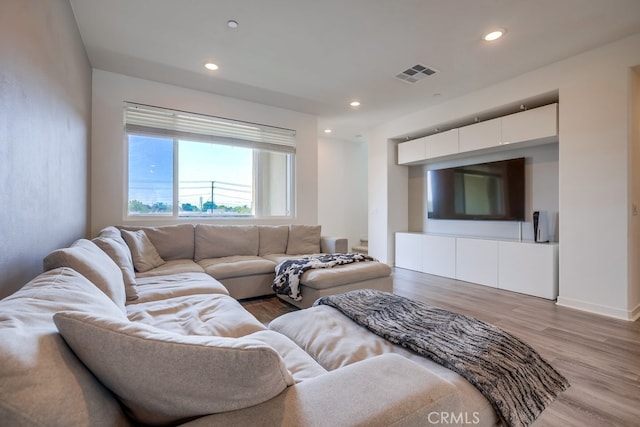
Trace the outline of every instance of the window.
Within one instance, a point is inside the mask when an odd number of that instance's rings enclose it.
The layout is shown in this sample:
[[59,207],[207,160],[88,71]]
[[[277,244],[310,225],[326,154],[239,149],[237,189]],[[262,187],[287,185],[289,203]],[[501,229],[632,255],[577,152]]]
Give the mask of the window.
[[125,109],[128,160],[127,199],[126,216],[131,217],[142,216],[184,218],[219,218],[293,216],[293,170],[295,151],[295,131],[139,105],[127,103]]

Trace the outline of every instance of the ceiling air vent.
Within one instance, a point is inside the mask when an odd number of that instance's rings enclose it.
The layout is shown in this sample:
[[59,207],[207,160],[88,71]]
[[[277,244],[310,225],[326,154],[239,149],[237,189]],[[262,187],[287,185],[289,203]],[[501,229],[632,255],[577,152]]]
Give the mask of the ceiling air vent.
[[419,64],[417,64],[403,71],[394,77],[398,79],[408,83],[415,83],[424,78],[433,75],[439,72],[433,68]]

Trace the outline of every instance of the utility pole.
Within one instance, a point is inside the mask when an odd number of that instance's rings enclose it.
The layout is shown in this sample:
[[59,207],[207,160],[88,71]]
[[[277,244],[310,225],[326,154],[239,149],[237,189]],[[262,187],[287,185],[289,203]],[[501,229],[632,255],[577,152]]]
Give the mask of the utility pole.
[[211,214],[213,214],[214,200],[214,182],[216,181],[211,181]]

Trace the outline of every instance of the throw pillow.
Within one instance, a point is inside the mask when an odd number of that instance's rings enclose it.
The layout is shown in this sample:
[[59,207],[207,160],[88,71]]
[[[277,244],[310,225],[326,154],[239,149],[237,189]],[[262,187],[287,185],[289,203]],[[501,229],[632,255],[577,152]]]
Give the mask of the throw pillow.
[[174,334],[145,324],[112,317],[101,317],[88,313],[67,311],[54,314],[54,320],[61,334],[70,347],[99,380],[117,396],[137,421],[148,424],[169,424],[191,417],[234,410],[258,404],[274,397],[294,382],[281,357],[275,349],[259,341],[245,338],[231,338]]
[[127,230],[120,230],[123,238],[129,247],[132,255],[133,264],[136,271],[141,272],[145,272],[164,264],[165,262],[160,256],[154,246],[148,238],[144,230],[131,231]]
[[119,226],[120,230],[134,231],[143,230],[148,238],[151,242],[162,259],[166,261],[184,259],[193,259],[195,246],[194,239],[194,224],[177,224],[175,225],[166,225],[155,227],[143,226]]
[[126,297],[127,300],[134,300],[138,298],[134,269],[130,250],[118,232],[118,239],[116,239],[105,237],[98,237],[91,240],[110,257],[118,266],[121,270],[125,287]]
[[295,225],[290,225],[288,241],[286,254],[292,255],[313,254],[320,253],[321,226]]
[[47,271],[61,267],[68,267],[74,269],[85,277],[101,290],[125,312],[125,304],[126,296],[122,273],[120,269],[109,256],[91,241],[84,239],[79,239],[70,246],[72,247],[55,250],[45,257],[43,264],[44,270]]

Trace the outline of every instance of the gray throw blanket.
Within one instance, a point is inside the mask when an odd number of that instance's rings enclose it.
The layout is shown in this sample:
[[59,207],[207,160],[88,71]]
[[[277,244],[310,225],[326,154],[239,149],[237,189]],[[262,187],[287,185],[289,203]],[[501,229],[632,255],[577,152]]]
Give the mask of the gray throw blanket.
[[357,323],[389,341],[414,351],[461,375],[476,387],[491,403],[503,422],[509,426],[529,426],[558,395],[569,387],[568,381],[552,367],[533,349],[521,340],[497,327],[474,318],[431,306],[399,296],[369,289],[318,298],[314,305],[327,305],[335,308]]
[[334,254],[324,254],[286,260],[277,265],[275,270],[276,276],[272,284],[272,288],[276,294],[280,294],[288,296],[297,302],[303,298],[300,292],[300,278],[304,272],[310,269],[323,268],[330,268],[335,266],[364,261],[377,261],[370,256],[357,253],[349,253],[343,254],[338,253]]

